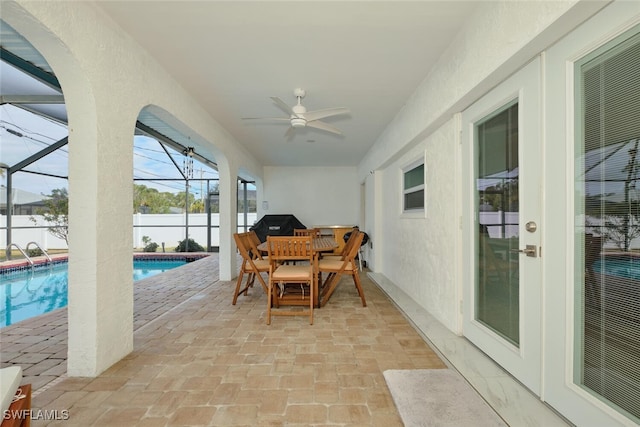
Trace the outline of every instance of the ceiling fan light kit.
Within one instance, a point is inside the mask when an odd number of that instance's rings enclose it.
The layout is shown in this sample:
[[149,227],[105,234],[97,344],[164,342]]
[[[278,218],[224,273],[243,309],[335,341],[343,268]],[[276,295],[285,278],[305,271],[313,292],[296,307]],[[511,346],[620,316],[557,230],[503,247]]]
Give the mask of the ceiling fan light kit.
[[307,121],[303,118],[292,116],[290,122],[292,127],[297,128],[301,128],[306,126]]
[[306,108],[301,104],[301,100],[306,94],[305,90],[300,88],[296,88],[293,93],[297,100],[297,104],[291,107],[277,97],[271,97],[275,104],[284,111],[289,114],[289,118],[252,118],[243,118],[243,120],[254,120],[258,119],[267,120],[272,120],[280,122],[289,122],[290,126],[285,135],[290,136],[292,130],[309,127],[329,132],[338,135],[343,135],[340,130],[327,123],[320,120],[321,119],[349,113],[349,109],[342,107],[332,108],[307,112]]

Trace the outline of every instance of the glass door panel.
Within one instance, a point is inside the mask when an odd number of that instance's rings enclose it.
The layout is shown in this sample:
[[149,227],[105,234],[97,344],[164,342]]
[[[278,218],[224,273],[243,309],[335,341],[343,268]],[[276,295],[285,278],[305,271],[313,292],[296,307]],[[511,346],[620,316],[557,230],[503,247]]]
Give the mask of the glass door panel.
[[507,107],[477,124],[475,133],[476,137],[476,203],[478,207],[476,249],[477,258],[476,267],[476,319],[514,345],[519,346],[519,227],[518,104],[516,103]]
[[576,262],[576,349],[574,371],[574,382],[592,393],[636,422],[640,422],[640,129],[640,34],[636,33],[613,47],[609,46],[577,64],[576,70],[578,118],[578,140],[576,144]]

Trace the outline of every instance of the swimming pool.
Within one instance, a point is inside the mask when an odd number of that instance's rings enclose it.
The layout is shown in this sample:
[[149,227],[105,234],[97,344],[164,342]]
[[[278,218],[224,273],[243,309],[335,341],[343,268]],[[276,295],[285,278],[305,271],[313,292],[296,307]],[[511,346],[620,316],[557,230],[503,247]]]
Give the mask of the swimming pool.
[[633,256],[605,256],[595,261],[593,265],[593,271],[596,272],[628,279],[640,280],[640,258]]
[[[46,266],[42,266],[1,274],[0,279],[0,327],[8,326],[15,323],[59,308],[66,307],[68,303],[67,295],[68,267],[67,261]],[[150,260],[146,259],[134,260],[133,280],[137,281],[186,264],[187,260],[183,259]]]

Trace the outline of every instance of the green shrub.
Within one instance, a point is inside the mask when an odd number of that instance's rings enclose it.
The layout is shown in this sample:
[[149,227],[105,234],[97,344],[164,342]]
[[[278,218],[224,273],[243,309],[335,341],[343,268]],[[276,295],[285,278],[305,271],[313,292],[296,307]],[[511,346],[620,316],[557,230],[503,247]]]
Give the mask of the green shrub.
[[175,252],[187,252],[187,240],[188,242],[188,252],[204,252],[205,250],[203,247],[193,240],[194,239],[189,238],[188,240],[186,239],[178,243],[178,245],[175,249]]
[[31,257],[42,256],[43,254],[43,252],[38,248],[33,248],[35,249],[30,249],[26,252],[28,252],[28,256]]
[[157,249],[159,245],[158,244],[154,242],[149,242],[144,248],[144,252],[156,252]]

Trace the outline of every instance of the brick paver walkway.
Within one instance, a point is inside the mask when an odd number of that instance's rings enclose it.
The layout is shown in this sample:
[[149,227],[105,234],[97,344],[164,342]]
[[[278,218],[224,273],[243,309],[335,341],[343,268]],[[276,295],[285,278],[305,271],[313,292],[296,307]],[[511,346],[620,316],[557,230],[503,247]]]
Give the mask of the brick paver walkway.
[[[66,373],[67,347],[67,309],[63,308],[0,329],[0,361],[2,367],[18,364],[23,368],[24,383],[31,383],[35,394],[45,385]],[[147,324],[198,293],[218,280],[218,255],[214,254],[210,256],[184,266],[136,282],[134,286],[134,331]]]
[[32,426],[56,425],[65,427],[122,425],[155,427],[194,425],[229,426],[271,426],[346,425],[400,427],[402,423],[384,379],[383,372],[388,369],[413,369],[446,368],[444,364],[383,292],[363,273],[361,278],[368,305],[363,307],[350,278],[345,277],[326,306],[316,310],[313,325],[309,325],[307,317],[275,317],[270,326],[266,325],[266,298],[261,286],[255,286],[247,296],[241,295],[236,306],[231,305],[235,282],[218,281],[217,255],[136,283],[134,351],[95,378],[71,378],[63,375],[66,355],[66,309],[1,329],[3,363],[20,363],[25,369],[25,383],[32,382],[34,389],[33,410],[68,414],[68,419],[51,422],[43,419],[32,420]]

